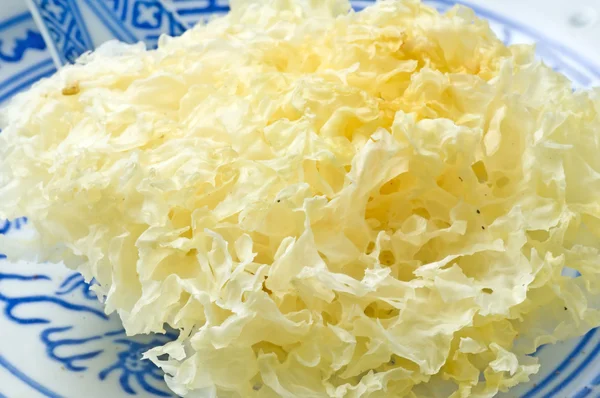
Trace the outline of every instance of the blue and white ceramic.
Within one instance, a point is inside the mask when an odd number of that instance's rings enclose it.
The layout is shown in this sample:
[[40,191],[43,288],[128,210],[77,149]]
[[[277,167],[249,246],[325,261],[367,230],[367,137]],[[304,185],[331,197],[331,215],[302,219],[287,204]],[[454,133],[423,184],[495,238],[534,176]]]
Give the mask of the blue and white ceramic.
[[[158,335],[127,338],[117,318],[105,316],[102,308],[81,277],[59,266],[8,262],[0,253],[0,398],[17,398],[58,397],[71,398],[172,397],[163,380],[161,372],[150,363],[141,360],[141,355],[147,348],[167,341],[174,336]],[[54,73],[56,66],[69,62],[108,39],[115,38],[128,42],[144,41],[149,47],[154,46],[160,34],[178,35],[198,20],[227,11],[227,0],[26,0],[0,0],[0,104],[38,80]],[[600,81],[600,47],[594,48],[600,29],[595,20],[600,14],[600,3],[596,0],[470,0],[477,13],[488,19],[496,32],[507,43],[538,42],[538,54],[549,64],[569,76],[577,86],[597,85]],[[536,354],[541,358],[542,370],[535,380],[503,396],[530,398],[571,398],[600,397],[600,331],[593,330],[581,338],[553,346],[544,347]],[[27,234],[27,219],[0,221],[0,234]],[[455,3],[451,0],[427,0],[431,4],[444,11]],[[363,8],[370,1],[355,1],[356,8]]]
[[34,19],[38,24],[43,37],[50,46],[52,56],[58,65],[75,61],[79,55],[96,47],[109,39],[117,39],[125,42],[132,43],[143,41],[150,47],[155,46],[161,33],[176,36],[182,33],[187,27],[180,19],[178,15],[166,4],[158,0],[145,0],[141,1],[117,0],[27,0]]

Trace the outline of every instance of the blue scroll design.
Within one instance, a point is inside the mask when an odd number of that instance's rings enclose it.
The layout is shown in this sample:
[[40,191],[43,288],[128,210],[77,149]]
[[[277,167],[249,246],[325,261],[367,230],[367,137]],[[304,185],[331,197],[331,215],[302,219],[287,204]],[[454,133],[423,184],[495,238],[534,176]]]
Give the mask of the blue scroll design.
[[[44,283],[50,288],[58,284],[49,276],[42,274],[27,275],[11,273],[0,273],[0,305],[3,305],[3,316],[13,322],[24,326],[43,325],[40,334],[40,340],[46,348],[46,355],[51,359],[61,364],[64,369],[73,372],[88,372],[93,361],[103,356],[113,358],[109,365],[100,370],[97,375],[99,380],[118,382],[123,391],[132,396],[141,391],[160,397],[172,397],[164,383],[162,371],[148,360],[142,360],[142,354],[151,348],[162,345],[176,338],[176,333],[172,332],[161,335],[134,337],[127,337],[121,325],[103,312],[94,293],[81,275],[74,273],[70,275],[48,294],[29,294],[9,295],[3,287],[13,283],[39,284]],[[68,311],[88,317],[85,322],[95,322],[95,330],[106,330],[89,336],[77,330],[77,325],[67,325],[57,324],[52,318],[54,311],[48,311],[47,304],[58,310]],[[23,373],[12,374],[24,381],[34,381]],[[0,358],[6,366],[0,360],[0,366],[6,367],[13,366],[4,358]],[[26,292],[32,289],[23,288],[17,290]]]
[[46,33],[46,39],[51,41],[55,54],[59,59],[61,64],[73,62],[83,53],[93,49],[93,45],[90,34],[87,28],[76,1],[74,0],[30,0]]

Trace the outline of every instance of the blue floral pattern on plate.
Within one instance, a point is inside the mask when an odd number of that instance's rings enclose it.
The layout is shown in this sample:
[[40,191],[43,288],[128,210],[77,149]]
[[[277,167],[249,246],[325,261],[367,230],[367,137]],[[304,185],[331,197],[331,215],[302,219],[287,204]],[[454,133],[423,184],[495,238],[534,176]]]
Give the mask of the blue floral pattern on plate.
[[56,48],[62,48],[61,52],[57,53],[60,57],[61,63],[74,62],[78,56],[94,46],[91,39],[82,17],[77,3],[72,0],[32,0],[31,2],[39,12],[34,15],[44,21],[43,25],[46,29],[42,31],[47,34],[47,39],[54,43]]
[[[58,267],[29,264],[9,264],[0,253],[0,330],[9,337],[0,340],[0,398],[17,396],[36,397],[63,397],[90,396],[90,390],[102,386],[98,396],[172,396],[165,384],[160,370],[140,357],[145,350],[175,338],[175,334],[127,337],[116,316],[106,316],[90,287],[80,276]],[[0,13],[0,103],[55,71],[48,42],[58,64],[71,62],[82,53],[91,49],[110,36],[128,42],[143,41],[154,47],[160,34],[178,35],[195,22],[210,15],[228,11],[226,0],[53,0],[28,0],[42,29],[37,27],[31,14],[24,9],[19,0],[7,0],[14,5],[9,16]],[[600,381],[600,376],[594,363],[600,350],[600,333],[594,330],[576,341],[541,350],[538,354],[546,364],[536,382],[513,392],[525,398],[544,397],[567,397],[580,398],[593,396]],[[549,64],[565,73],[579,86],[588,86],[600,80],[600,69],[568,48],[545,37],[529,27],[521,25],[504,16],[474,7],[480,15],[489,19],[492,27],[506,43],[525,42],[538,42],[538,54]],[[0,234],[26,233],[26,218],[0,222]],[[29,357],[16,355],[11,337],[20,337],[39,366],[32,366]],[[448,0],[426,1],[443,11],[455,3]],[[357,9],[369,4],[368,0],[354,2]],[[90,32],[89,27],[99,24],[105,28]],[[86,18],[94,18],[94,23],[89,23]]]
[[[131,43],[142,41],[150,48],[155,47],[161,34],[176,36],[184,32],[187,27],[180,19],[178,15],[158,0],[28,0],[31,9],[35,19],[40,23],[42,33],[51,46],[51,53],[57,65],[74,62],[81,54],[92,50],[107,39],[117,39],[124,42]],[[98,29],[89,29],[89,26],[102,26]]]
[[[0,270],[0,308],[5,319],[22,327],[36,327],[39,332],[39,340],[43,345],[46,356],[67,372],[96,372],[98,380],[104,382],[112,381],[117,382],[125,393],[135,395],[144,390],[149,396],[168,397],[172,396],[164,384],[162,372],[150,362],[141,360],[142,354],[150,348],[163,344],[175,338],[175,332],[162,335],[127,337],[116,316],[106,316],[89,284],[78,273],[70,273],[61,281],[43,273],[25,273],[5,272],[3,266]],[[0,231],[3,234],[20,231],[27,221],[23,218],[13,221],[5,221]],[[36,383],[32,383],[32,387],[47,396],[56,397],[61,395]],[[59,312],[77,314],[69,324],[64,325],[64,318],[53,316]],[[0,349],[0,367],[8,368],[8,362]],[[20,378],[24,376],[14,372],[10,372]],[[35,284],[36,288],[32,289],[30,284]]]
[[34,82],[55,73],[55,69],[43,38],[30,13],[23,7],[17,12],[0,20],[0,103],[4,102],[16,93],[28,87]]

